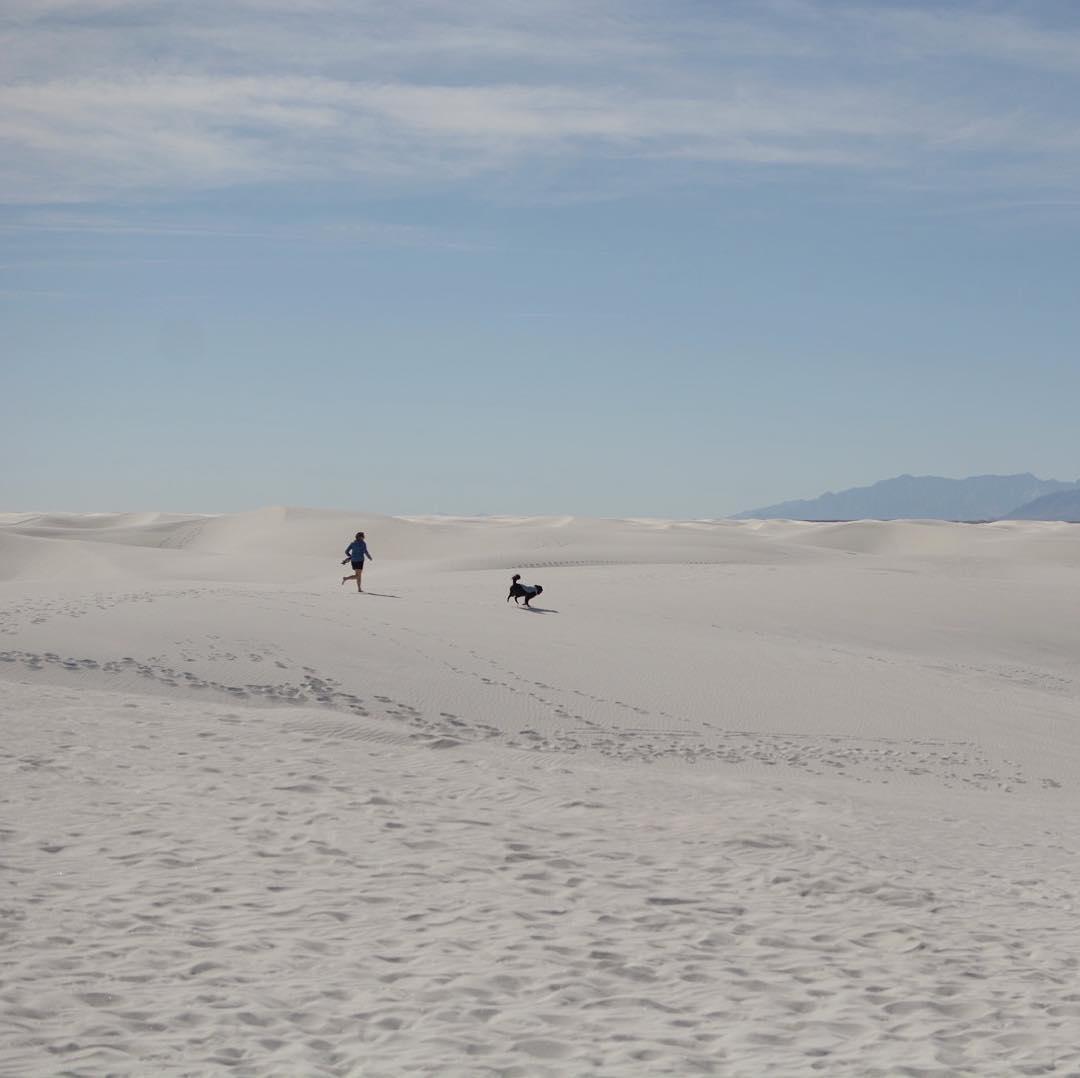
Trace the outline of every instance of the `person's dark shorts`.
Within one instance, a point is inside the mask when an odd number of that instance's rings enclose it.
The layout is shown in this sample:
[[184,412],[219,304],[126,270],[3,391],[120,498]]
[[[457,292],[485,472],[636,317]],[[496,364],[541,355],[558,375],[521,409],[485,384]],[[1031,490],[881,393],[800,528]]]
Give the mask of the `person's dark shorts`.
[[356,561],[351,561],[351,566],[354,571],[359,571],[363,569],[364,563],[363,561]]

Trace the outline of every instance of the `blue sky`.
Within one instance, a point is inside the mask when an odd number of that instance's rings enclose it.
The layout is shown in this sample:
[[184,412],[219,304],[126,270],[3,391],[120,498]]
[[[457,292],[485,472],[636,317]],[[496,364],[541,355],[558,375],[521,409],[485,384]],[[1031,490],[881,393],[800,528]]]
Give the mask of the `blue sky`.
[[7,0],[0,18],[0,428],[0,509],[228,511],[281,503],[398,512],[715,516],[907,472],[952,475],[1030,470],[1045,477],[1078,478],[1080,185],[1080,13],[1074,3],[602,2],[261,0],[171,3],[154,0]]

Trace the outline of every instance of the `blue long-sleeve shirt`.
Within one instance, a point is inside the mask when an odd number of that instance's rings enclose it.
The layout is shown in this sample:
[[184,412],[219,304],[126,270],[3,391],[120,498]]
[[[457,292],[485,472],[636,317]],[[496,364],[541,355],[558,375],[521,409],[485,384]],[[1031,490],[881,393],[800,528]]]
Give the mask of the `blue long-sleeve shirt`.
[[370,560],[371,556],[367,549],[366,542],[361,540],[352,542],[345,552],[346,556],[352,561],[361,563],[366,559]]

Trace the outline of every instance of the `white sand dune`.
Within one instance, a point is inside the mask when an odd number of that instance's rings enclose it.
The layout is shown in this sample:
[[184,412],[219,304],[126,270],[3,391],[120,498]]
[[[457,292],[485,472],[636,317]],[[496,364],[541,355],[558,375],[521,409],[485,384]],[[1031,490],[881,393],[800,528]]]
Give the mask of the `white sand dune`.
[[[391,517],[279,508],[225,516],[0,514],[0,1075],[536,1075],[1080,1075],[1080,869],[1080,527],[1028,522],[988,525]],[[362,528],[375,555],[361,595],[339,583],[342,548]],[[546,588],[531,611],[503,601],[512,570]]]

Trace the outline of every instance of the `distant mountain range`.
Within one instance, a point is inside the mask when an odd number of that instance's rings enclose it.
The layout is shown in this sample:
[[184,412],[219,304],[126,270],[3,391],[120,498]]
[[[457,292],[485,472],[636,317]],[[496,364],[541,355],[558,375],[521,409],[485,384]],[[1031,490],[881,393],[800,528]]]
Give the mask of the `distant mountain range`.
[[1080,488],[1074,487],[1041,496],[1021,506],[1007,514],[1004,519],[1051,520],[1080,522]]
[[902,519],[984,520],[1009,519],[1036,519],[1080,521],[1080,480],[1073,482],[1046,480],[1027,473],[1019,475],[985,475],[959,479],[905,475],[837,493],[828,492],[815,499],[790,501],[738,513],[736,519],[782,518],[807,520]]

